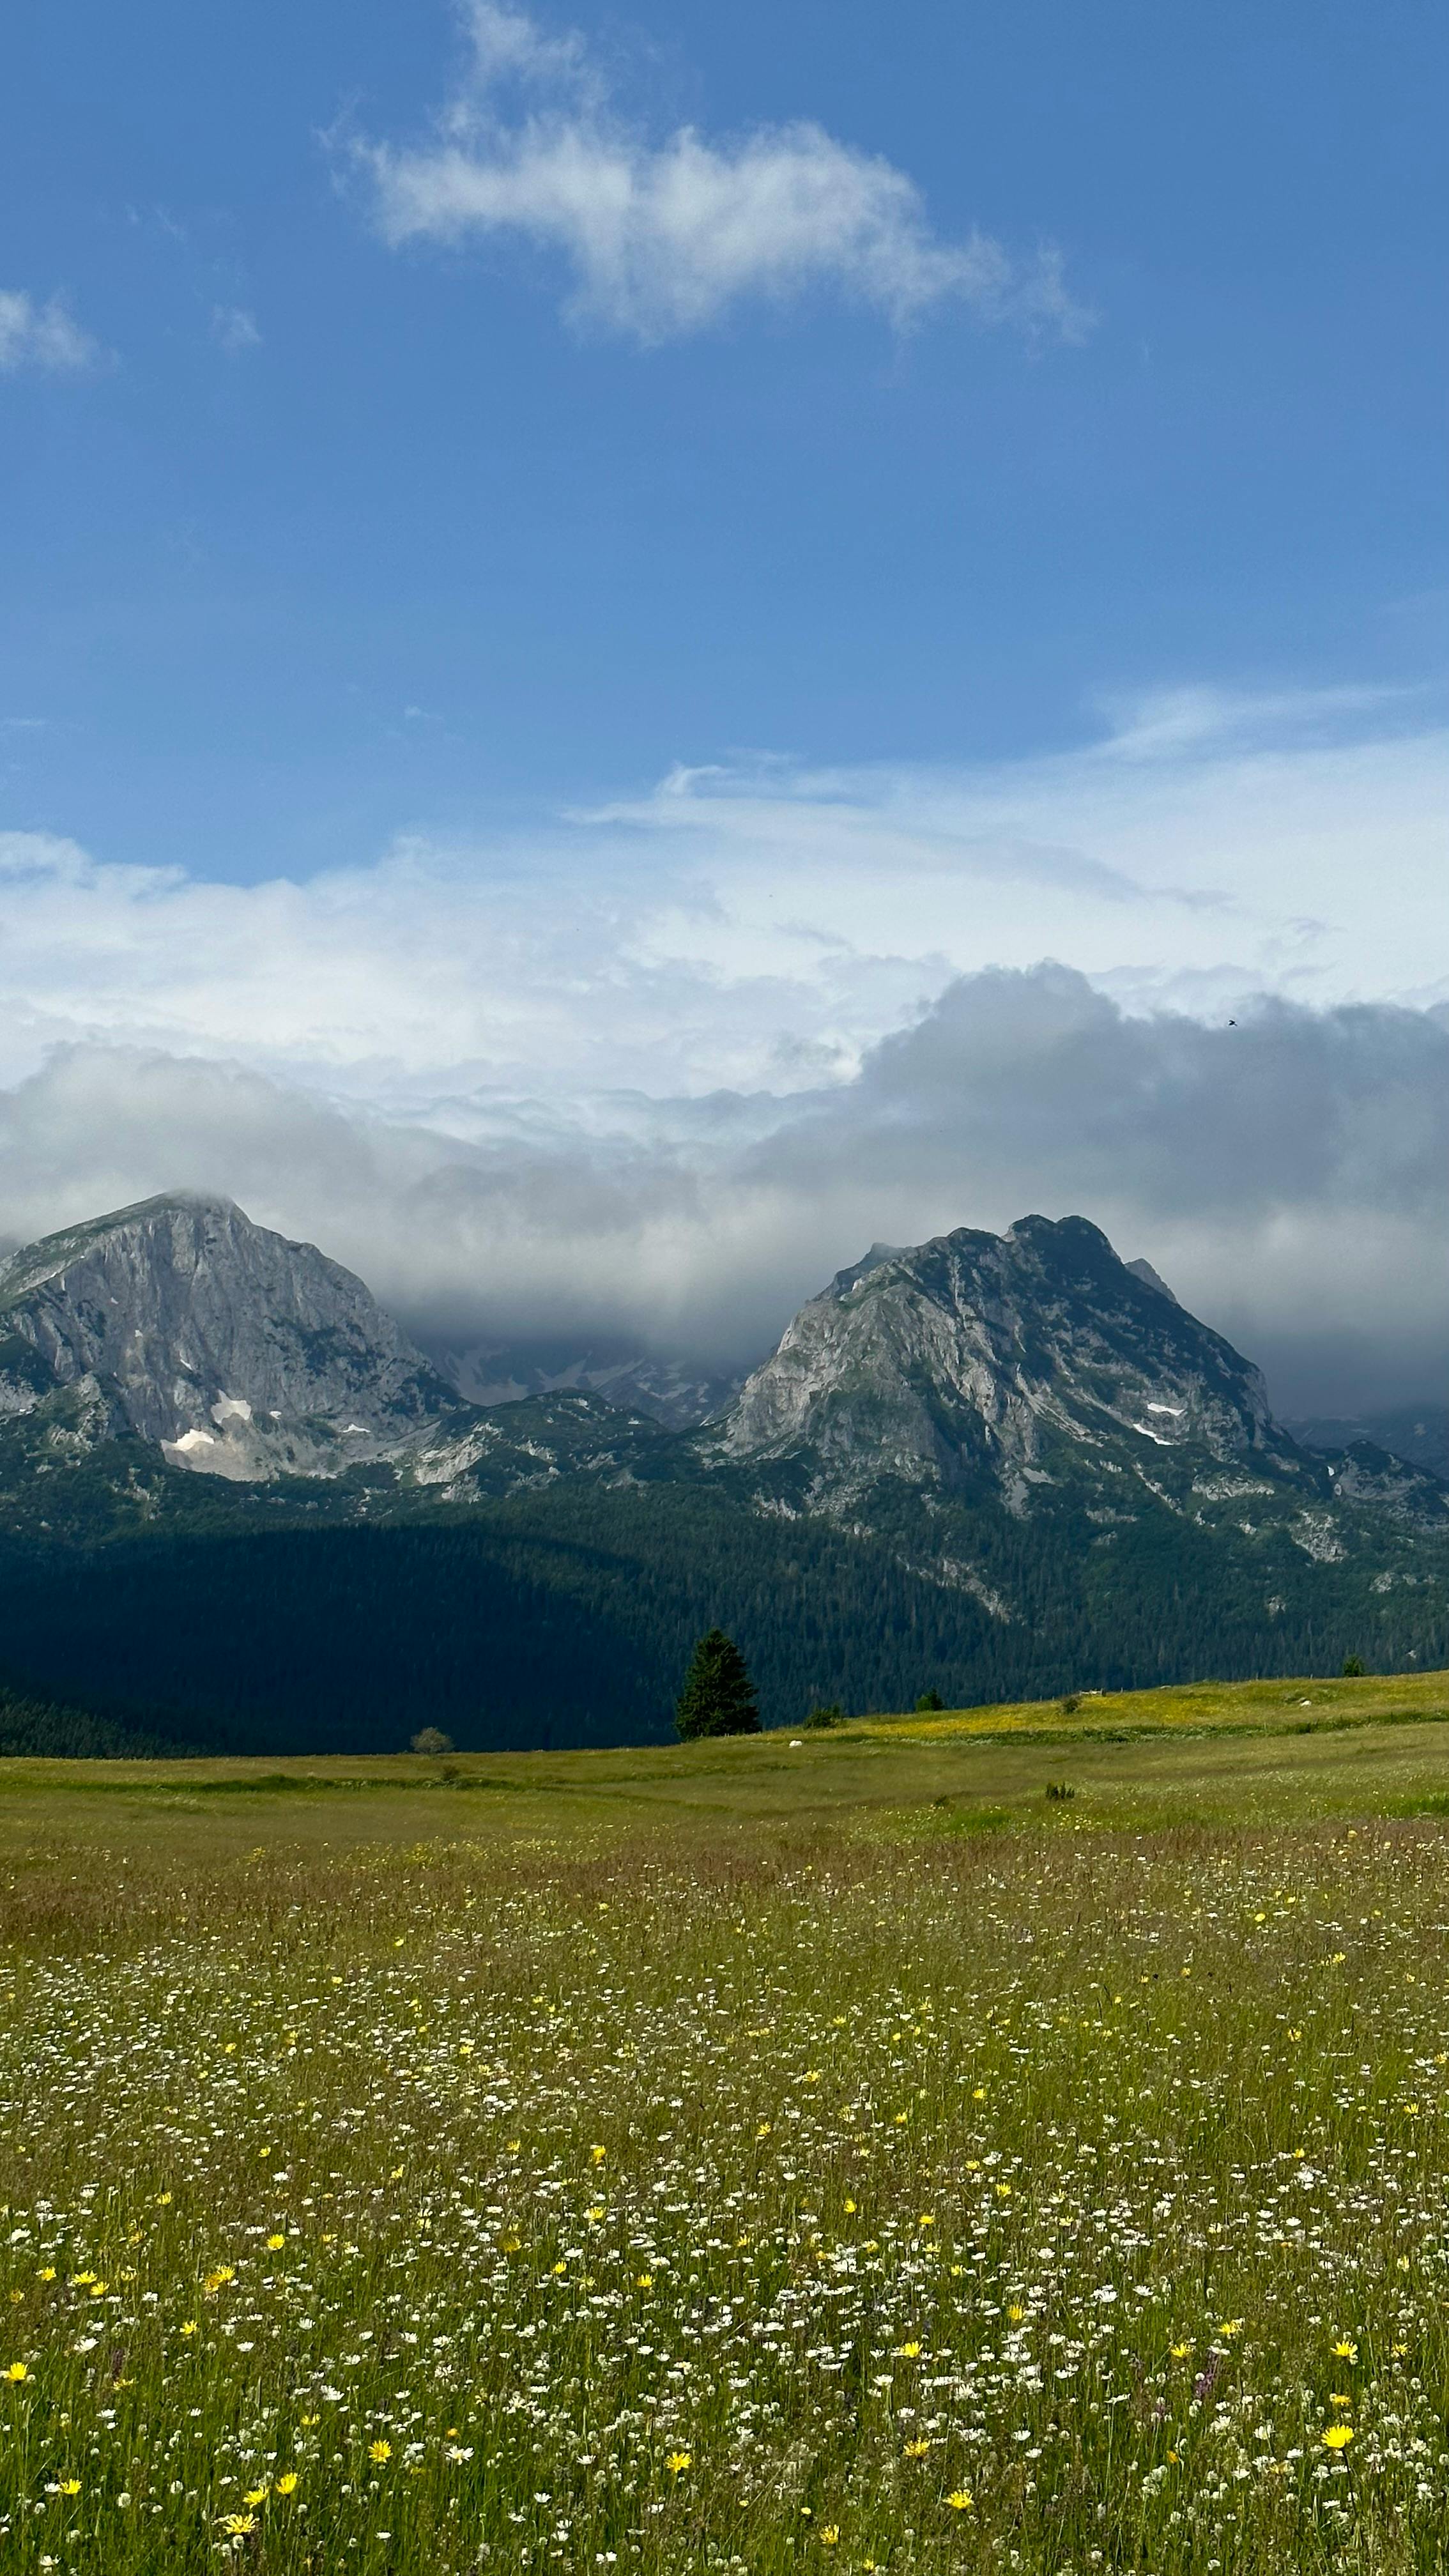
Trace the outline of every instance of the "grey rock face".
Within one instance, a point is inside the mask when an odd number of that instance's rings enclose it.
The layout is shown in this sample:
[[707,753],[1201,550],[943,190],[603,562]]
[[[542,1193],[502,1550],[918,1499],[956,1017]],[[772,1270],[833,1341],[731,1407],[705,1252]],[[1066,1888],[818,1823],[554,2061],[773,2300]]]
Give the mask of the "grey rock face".
[[721,1456],[747,1462],[808,1454],[813,1466],[812,1501],[845,1502],[886,1476],[914,1485],[992,1492],[1015,1512],[1028,1508],[1034,1490],[1082,1467],[1119,1475],[1125,1460],[1149,1483],[1176,1459],[1182,1467],[1294,1471],[1293,1443],[1273,1430],[1262,1378],[1229,1344],[1178,1306],[1157,1280],[1120,1261],[1104,1235],[1086,1220],[1027,1217],[1001,1237],[965,1228],[903,1254],[878,1250],[801,1309],[772,1358],[750,1378],[719,1429]]
[[159,1445],[172,1463],[248,1480],[282,1472],[334,1475],[354,1462],[396,1455],[426,1440],[457,1399],[355,1276],[313,1248],[257,1226],[226,1199],[178,1195],[158,1198],[24,1247],[0,1266],[0,1408],[12,1412],[32,1406],[44,1388],[93,1381],[109,1408],[112,1425]]

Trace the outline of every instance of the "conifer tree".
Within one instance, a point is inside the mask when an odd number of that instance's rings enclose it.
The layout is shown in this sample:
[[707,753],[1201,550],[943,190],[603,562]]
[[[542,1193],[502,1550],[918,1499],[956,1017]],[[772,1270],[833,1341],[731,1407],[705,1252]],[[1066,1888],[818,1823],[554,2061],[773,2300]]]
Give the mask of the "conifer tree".
[[756,1693],[739,1648],[717,1625],[698,1641],[676,1710],[676,1727],[682,1740],[758,1732],[760,1725]]

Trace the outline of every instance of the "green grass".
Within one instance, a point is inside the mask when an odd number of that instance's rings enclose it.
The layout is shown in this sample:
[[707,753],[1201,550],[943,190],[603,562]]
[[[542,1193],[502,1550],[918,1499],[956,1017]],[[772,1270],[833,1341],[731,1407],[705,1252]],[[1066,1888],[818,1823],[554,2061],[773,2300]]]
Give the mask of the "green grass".
[[464,2571],[1036,2572],[1427,2571],[1449,2551],[1449,1830],[1449,1682],[1257,1684],[855,1725],[825,1735],[610,1753],[397,1761],[7,1763],[0,1771],[0,2119],[8,2328],[0,2349],[3,2563],[128,2576],[216,2567],[462,2576]]

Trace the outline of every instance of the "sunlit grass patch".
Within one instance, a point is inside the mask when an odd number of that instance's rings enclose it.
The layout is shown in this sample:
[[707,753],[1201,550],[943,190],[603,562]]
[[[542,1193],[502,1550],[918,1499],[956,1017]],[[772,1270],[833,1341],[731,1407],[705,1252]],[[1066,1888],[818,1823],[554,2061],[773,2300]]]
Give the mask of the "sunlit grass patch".
[[229,2565],[285,2571],[694,2570],[1094,2571],[1430,2570],[1449,2545],[1448,1835],[1434,1819],[1127,1833],[1043,1793],[1059,1758],[1013,1800],[946,1792],[823,1816],[600,1822],[424,1835],[402,1801],[392,1843],[357,1841],[352,1805],[174,1818],[119,1799],[106,1829],[36,1812],[11,1850],[0,1995],[0,2152],[4,2152],[0,2532],[9,2565],[137,2575]]

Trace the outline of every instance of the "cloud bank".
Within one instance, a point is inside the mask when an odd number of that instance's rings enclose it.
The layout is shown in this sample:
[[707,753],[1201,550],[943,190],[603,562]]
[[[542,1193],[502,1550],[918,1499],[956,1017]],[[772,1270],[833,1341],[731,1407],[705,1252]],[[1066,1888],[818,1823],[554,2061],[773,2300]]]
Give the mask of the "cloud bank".
[[245,885],[100,862],[68,841],[0,837],[0,1232],[16,1240],[171,1186],[215,1189],[352,1264],[418,1333],[447,1343],[604,1339],[731,1364],[757,1356],[800,1300],[870,1243],[1079,1209],[1268,1367],[1279,1403],[1311,1410],[1434,1394],[1449,1362],[1449,969],[1441,938],[1449,741],[1411,706],[1366,692],[1258,700],[1191,690],[1122,708],[1113,728],[1075,752],[989,768],[819,772],[778,758],[676,772],[659,788],[459,848],[406,840],[373,865]]
[[839,141],[808,120],[711,141],[688,126],[653,144],[622,121],[578,35],[549,38],[525,15],[485,0],[471,0],[468,74],[426,143],[413,147],[354,139],[351,154],[371,185],[378,224],[389,243],[514,237],[562,257],[573,278],[572,316],[653,343],[706,328],[747,298],[784,302],[827,288],[907,326],[930,307],[953,300],[984,322],[1010,321],[1071,340],[1084,336],[1092,318],[1066,291],[1058,255],[1048,248],[1021,259],[980,230],[955,243],[936,237],[913,181],[886,161]]
[[611,1123],[534,1103],[496,1104],[490,1132],[465,1136],[347,1106],[238,1066],[128,1048],[68,1047],[0,1098],[0,1218],[14,1237],[175,1185],[225,1189],[262,1220],[315,1240],[360,1271],[418,1333],[441,1343],[615,1340],[734,1365],[768,1348],[795,1305],[874,1238],[915,1241],[963,1222],[1000,1228],[1027,1211],[1089,1213],[1128,1256],[1145,1251],[1185,1300],[1267,1365],[1280,1404],[1309,1408],[1431,1393],[1449,1350],[1449,1014],[1370,1004],[1319,1011],[1272,999],[1217,1027],[1175,1012],[1133,1017],[1071,969],[957,978],[922,1016],[874,1046],[850,1081],[777,1099],[654,1102]]

